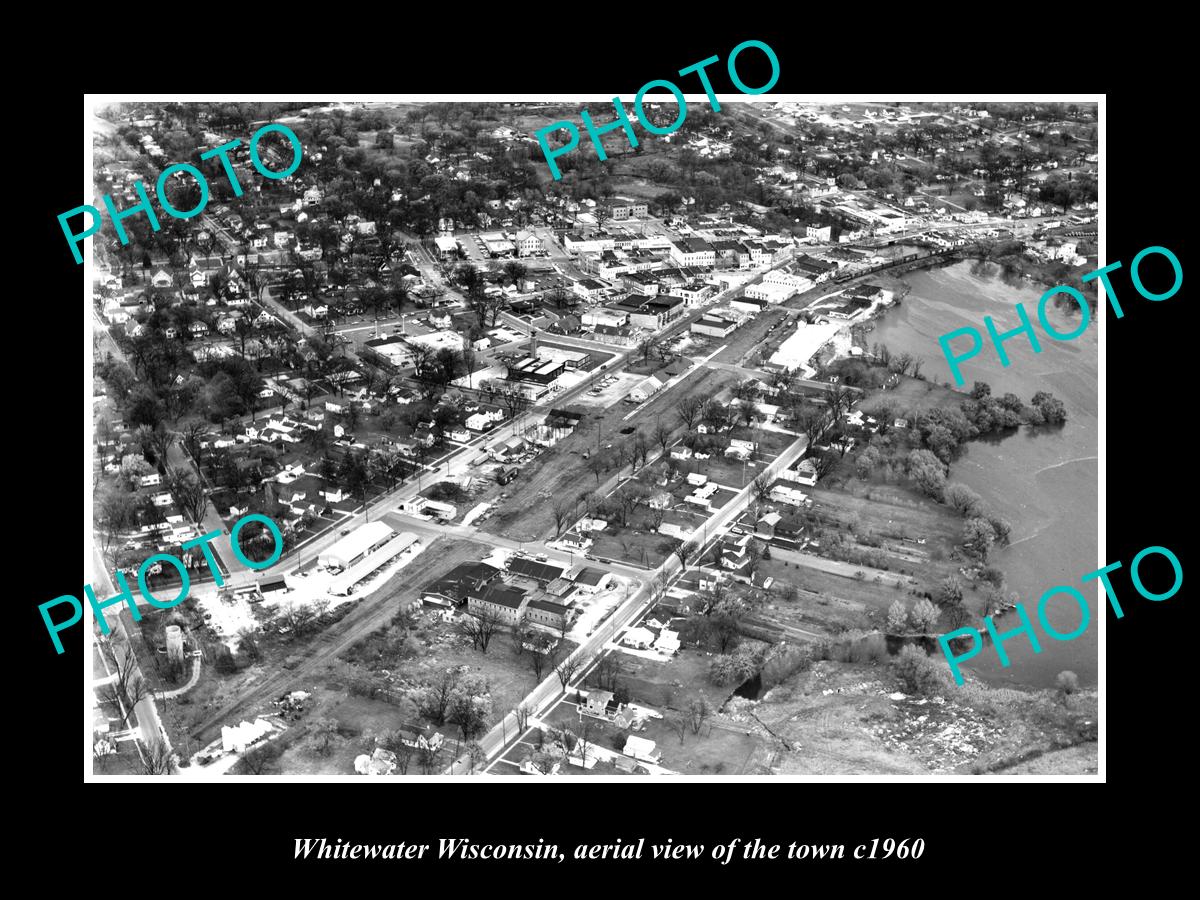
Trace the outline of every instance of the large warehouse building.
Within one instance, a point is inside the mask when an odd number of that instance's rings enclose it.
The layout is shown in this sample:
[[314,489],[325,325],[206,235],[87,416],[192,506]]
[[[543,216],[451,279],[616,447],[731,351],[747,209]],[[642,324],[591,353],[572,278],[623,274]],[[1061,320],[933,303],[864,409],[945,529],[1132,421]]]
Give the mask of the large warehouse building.
[[319,555],[318,561],[320,566],[330,568],[347,569],[366,555],[391,539],[395,530],[382,521],[374,521],[362,525],[345,536]]

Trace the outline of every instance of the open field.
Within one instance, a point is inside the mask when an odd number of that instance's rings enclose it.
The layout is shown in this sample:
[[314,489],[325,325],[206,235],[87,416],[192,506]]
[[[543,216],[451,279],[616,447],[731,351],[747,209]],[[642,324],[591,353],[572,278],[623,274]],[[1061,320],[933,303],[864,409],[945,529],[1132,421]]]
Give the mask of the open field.
[[632,702],[664,712],[673,709],[686,709],[690,699],[701,694],[712,709],[719,709],[732,694],[735,686],[716,686],[709,680],[709,669],[714,654],[689,647],[680,650],[677,655],[669,659],[650,659],[619,651],[612,651],[620,662],[621,671],[615,680],[629,689]]
[[[891,388],[872,391],[865,396],[858,405],[860,409],[871,410],[875,404],[885,401],[893,403],[901,413],[913,414],[936,408],[947,409],[956,409],[967,396],[963,393],[925,381],[905,376]],[[869,334],[866,341],[870,342]]]
[[[931,700],[903,695],[891,699],[897,685],[885,663],[850,664],[822,661],[788,679],[756,701],[739,700],[729,717],[753,727],[756,721],[786,743],[774,771],[780,774],[847,775],[852,774],[923,774],[931,772],[966,774],[997,770],[1040,753],[1078,746],[1086,761],[1088,746],[1095,747],[1096,694],[1085,691],[1063,706],[1050,691],[1028,692],[968,685],[958,689],[948,682]],[[1079,766],[1079,759],[1067,759],[1066,764]]]

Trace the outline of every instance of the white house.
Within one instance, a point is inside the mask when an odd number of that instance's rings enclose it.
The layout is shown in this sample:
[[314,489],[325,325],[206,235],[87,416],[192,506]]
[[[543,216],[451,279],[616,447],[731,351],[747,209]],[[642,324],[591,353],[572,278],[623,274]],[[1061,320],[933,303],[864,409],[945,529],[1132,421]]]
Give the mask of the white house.
[[656,393],[663,387],[663,383],[655,375],[651,375],[632,389],[628,397],[637,402],[643,402]]

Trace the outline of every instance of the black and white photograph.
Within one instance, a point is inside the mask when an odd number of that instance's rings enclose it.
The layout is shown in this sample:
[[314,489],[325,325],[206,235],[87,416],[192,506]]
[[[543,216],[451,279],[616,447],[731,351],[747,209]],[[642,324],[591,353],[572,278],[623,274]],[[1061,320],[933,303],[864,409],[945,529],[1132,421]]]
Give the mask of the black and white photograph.
[[[1109,272],[1103,251],[1103,97],[902,98],[781,95],[753,87],[771,73],[758,42],[747,42],[763,73],[705,93],[693,73],[618,98],[351,96],[286,101],[253,95],[159,100],[89,94],[90,200],[60,216],[63,261],[84,273],[90,338],[87,518],[90,583],[74,596],[38,598],[47,646],[87,642],[86,781],[162,776],[179,780],[596,779],[1026,780],[1034,776],[1099,780],[1103,594],[1102,408],[1104,369],[1098,326],[1116,290],[1127,308],[1169,295],[1176,256],[1159,246]],[[1169,592],[1175,555],[1153,546],[1139,560],[1147,596]]]

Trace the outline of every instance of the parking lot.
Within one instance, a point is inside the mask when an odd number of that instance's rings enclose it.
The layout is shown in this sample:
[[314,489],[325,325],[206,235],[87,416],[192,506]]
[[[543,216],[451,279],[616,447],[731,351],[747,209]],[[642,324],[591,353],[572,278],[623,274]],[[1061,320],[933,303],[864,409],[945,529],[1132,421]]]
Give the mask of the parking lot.
[[645,376],[622,372],[608,375],[595,381],[595,387],[574,398],[573,404],[587,408],[606,408],[628,395],[629,391],[639,383],[645,380]]

